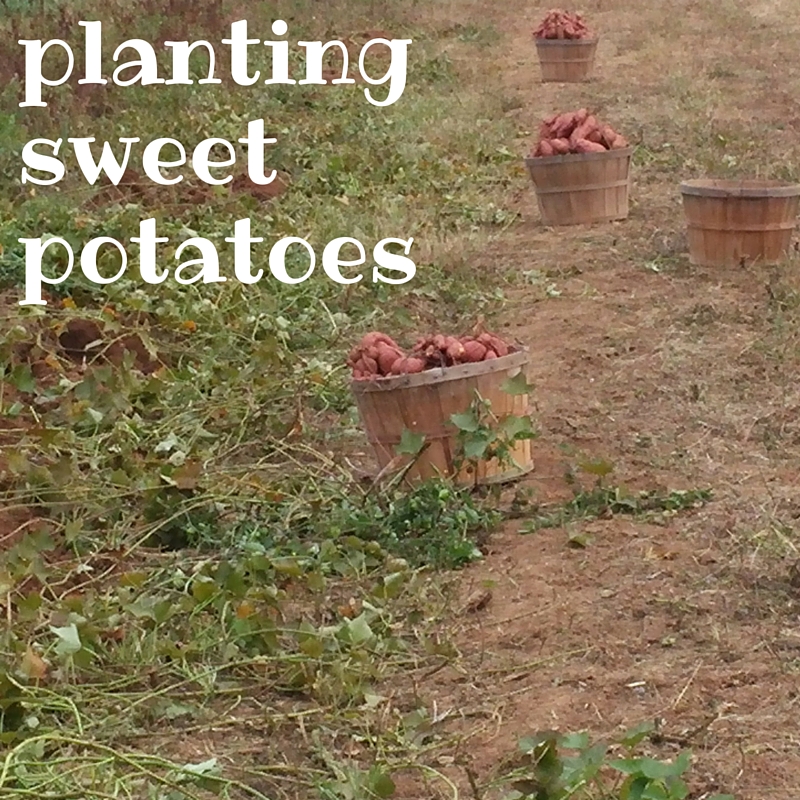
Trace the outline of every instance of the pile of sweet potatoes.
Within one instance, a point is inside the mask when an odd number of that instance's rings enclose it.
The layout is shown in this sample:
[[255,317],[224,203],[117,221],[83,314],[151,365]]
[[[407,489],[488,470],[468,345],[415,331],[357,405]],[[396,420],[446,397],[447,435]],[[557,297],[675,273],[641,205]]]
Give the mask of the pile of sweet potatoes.
[[560,9],[556,9],[548,12],[533,34],[534,38],[541,39],[591,39],[593,35],[586,25],[581,14],[573,14]]
[[388,335],[378,332],[372,332],[365,335],[350,352],[347,362],[351,369],[353,378],[357,380],[372,380],[384,377],[418,373],[430,369],[455,366],[459,364],[474,363],[504,356],[516,351],[515,347],[493,334],[484,332],[474,336],[457,337],[439,334],[419,338],[410,352],[406,352]]
[[585,107],[577,111],[561,113],[547,119],[540,125],[539,140],[531,155],[533,157],[589,153],[628,148],[628,141],[608,125],[603,123]]

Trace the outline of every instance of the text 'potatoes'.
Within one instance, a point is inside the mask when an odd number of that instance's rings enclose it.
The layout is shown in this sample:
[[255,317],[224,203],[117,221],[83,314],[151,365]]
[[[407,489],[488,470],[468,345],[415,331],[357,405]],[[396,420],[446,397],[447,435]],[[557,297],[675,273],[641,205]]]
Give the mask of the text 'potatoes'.
[[[72,272],[76,256],[68,242],[59,236],[46,239],[20,239],[26,250],[26,297],[19,305],[48,305],[42,297],[42,284],[57,285],[64,282]],[[98,285],[109,285],[123,277],[128,265],[128,255],[122,243],[112,237],[97,237],[87,242],[80,254],[81,270],[87,279]],[[274,278],[285,284],[301,284],[312,275],[316,266],[316,253],[308,242],[298,237],[287,237],[277,241],[270,250],[268,261],[269,269]],[[372,283],[403,284],[412,279],[416,271],[416,265],[408,256],[414,239],[386,238],[377,243],[373,249]],[[224,282],[228,279],[221,274],[219,255],[214,242],[202,237],[194,237],[181,242],[175,253],[175,260],[179,259],[187,248],[195,248],[201,257],[182,262],[175,270],[175,282],[186,285],[202,282],[207,284]],[[366,263],[366,251],[361,242],[351,237],[341,237],[328,242],[323,251],[321,261],[324,273],[335,282],[344,286],[362,281],[363,273],[347,278],[341,274],[340,267],[357,267]],[[131,242],[139,245],[139,272],[144,283],[156,285],[166,281],[169,269],[159,269],[157,263],[157,245],[169,243],[168,237],[158,237],[155,217],[140,222],[139,237],[131,237]],[[263,242],[264,238],[251,236],[251,219],[239,219],[234,226],[234,235],[224,240],[234,245],[234,275],[242,284],[253,284],[263,279],[264,269],[252,274],[251,245]],[[62,248],[66,256],[66,266],[60,275],[52,278],[44,275],[44,254],[51,248]],[[98,266],[99,252],[105,246],[118,252],[120,267],[112,278],[101,275]],[[287,253],[292,245],[305,250],[308,265],[304,275],[292,277],[287,268]],[[360,257],[352,260],[341,260],[341,250],[348,245],[356,249]],[[406,255],[388,252],[388,245],[400,245]],[[186,279],[182,274],[189,266],[198,268],[197,273]],[[380,269],[401,273],[403,277],[395,278],[387,276]]]

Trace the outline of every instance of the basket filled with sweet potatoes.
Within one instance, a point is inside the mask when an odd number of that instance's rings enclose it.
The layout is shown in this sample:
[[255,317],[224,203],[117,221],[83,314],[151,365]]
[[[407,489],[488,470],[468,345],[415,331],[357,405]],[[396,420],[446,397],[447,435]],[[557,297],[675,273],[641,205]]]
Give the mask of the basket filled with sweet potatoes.
[[543,82],[581,82],[590,79],[593,73],[598,42],[598,38],[589,28],[580,14],[567,12],[561,9],[555,9],[548,12],[533,34],[539,58]]
[[630,168],[633,150],[626,138],[588,109],[582,109],[556,114],[543,121],[540,127],[538,139],[525,161],[527,168],[535,189],[541,217],[546,226],[585,224],[626,219],[629,211]]
[[459,463],[457,438],[458,430],[451,421],[451,415],[467,413],[477,394],[489,402],[492,414],[499,418],[507,415],[524,416],[529,414],[528,394],[511,394],[503,389],[506,380],[524,372],[530,360],[527,348],[484,330],[460,337],[441,333],[420,337],[412,347],[405,349],[389,335],[375,331],[364,336],[350,352],[347,361],[352,377],[351,385],[362,425],[381,469],[388,469],[398,462],[397,448],[406,432],[424,437],[424,450],[416,455],[404,478],[410,482],[442,475],[453,477],[461,484],[501,483],[532,470],[530,440],[515,441],[511,454],[516,466],[510,469],[495,459],[486,459],[471,467]]

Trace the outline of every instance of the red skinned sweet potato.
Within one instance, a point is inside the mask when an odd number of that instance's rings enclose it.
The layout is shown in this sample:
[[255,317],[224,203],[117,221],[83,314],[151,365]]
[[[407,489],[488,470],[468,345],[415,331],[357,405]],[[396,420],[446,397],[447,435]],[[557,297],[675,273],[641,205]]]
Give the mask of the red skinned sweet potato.
[[554,150],[550,141],[548,140],[542,140],[538,146],[538,151],[540,156],[546,157],[554,155]]
[[393,347],[398,347],[397,343],[387,335],[380,332],[370,332],[363,337],[359,343],[359,347],[366,348],[372,347],[380,342],[387,344]]
[[555,155],[565,155],[570,153],[570,140],[563,138],[555,139],[550,140],[550,145]]
[[568,138],[574,129],[580,122],[576,120],[576,112],[565,112],[558,117],[551,127],[552,134],[552,138]]
[[372,371],[371,365],[366,362],[363,357],[357,360],[353,366],[352,373],[353,378],[357,380],[372,380],[380,377],[378,373]]
[[628,142],[608,125],[602,122],[585,107],[573,112],[565,112],[544,120],[540,127],[540,140],[532,150],[533,156],[565,155],[592,152],[601,152],[601,150],[620,149],[628,147]]
[[600,152],[607,152],[606,148],[601,144],[584,139],[578,139],[573,146],[574,152],[582,154]]
[[535,38],[552,39],[581,39],[588,38],[591,34],[580,14],[573,14],[561,9],[555,9],[548,12],[533,33]]
[[588,133],[585,138],[588,140],[598,144],[605,145],[603,138],[603,131],[598,127],[596,127]]
[[589,133],[593,131],[598,127],[596,118],[592,115],[589,115],[583,122],[576,126],[570,135],[570,141],[573,145],[578,139],[585,139]]
[[591,118],[593,118],[590,112],[587,108],[582,108],[577,111],[573,113],[574,126],[582,125],[587,122]]
[[399,348],[395,349],[390,347],[384,343],[383,346],[379,346],[377,362],[381,373],[385,375],[389,374],[394,363],[400,358],[404,357],[403,353]]
[[473,339],[464,343],[464,360],[471,363],[479,362],[483,360],[486,354],[487,350],[485,345]]
[[417,357],[403,357],[394,363],[391,374],[393,375],[412,374],[424,371],[426,364],[425,360]]
[[460,364],[475,363],[505,355],[515,350],[495,334],[482,331],[479,335],[457,337],[443,334],[435,334],[419,338],[410,353],[406,353],[389,337],[382,334],[370,335],[365,347],[364,339],[349,353],[348,361],[354,380],[377,380],[383,377],[418,373],[428,369],[445,368]]
[[558,119],[559,115],[557,114],[546,119],[540,124],[539,133],[539,139],[543,140],[552,138],[553,127]]
[[362,362],[364,366],[364,372],[375,375],[379,374],[379,370],[378,363],[375,359],[369,356],[365,355],[362,358]]
[[426,364],[423,359],[415,357],[409,357],[405,359],[404,368],[404,372],[407,374],[415,374],[424,371]]
[[478,341],[484,344],[488,348],[495,352],[496,356],[506,356],[509,352],[509,347],[504,341],[495,335],[487,332],[485,332],[478,337]]
[[445,352],[448,359],[452,362],[458,362],[463,356],[465,351],[462,343],[458,340],[452,337],[448,340]]

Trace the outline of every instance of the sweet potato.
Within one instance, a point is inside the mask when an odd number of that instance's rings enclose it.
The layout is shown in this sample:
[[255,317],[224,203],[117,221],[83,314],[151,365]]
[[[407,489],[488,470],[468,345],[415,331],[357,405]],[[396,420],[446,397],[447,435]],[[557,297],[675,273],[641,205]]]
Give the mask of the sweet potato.
[[370,332],[363,337],[359,343],[359,347],[363,348],[367,348],[375,346],[380,342],[382,342],[396,348],[399,345],[387,335],[380,332]]
[[585,107],[573,112],[566,112],[550,117],[542,122],[540,129],[540,139],[531,152],[534,157],[541,156],[578,154],[625,148],[629,146],[627,140],[621,136],[610,126],[602,122]]
[[425,360],[417,357],[404,357],[397,360],[393,365],[391,375],[412,374],[424,371],[426,364]]
[[440,335],[424,337],[418,339],[411,352],[426,353],[432,353],[440,349],[444,344],[444,338]]
[[603,137],[603,133],[602,129],[597,126],[588,132],[584,138],[588,140],[597,144],[603,145],[605,150],[605,145]]
[[405,367],[405,363],[408,357],[404,356],[401,358],[396,360],[392,366],[389,374],[393,376],[397,375],[402,374]]
[[[378,365],[382,353],[397,352],[402,352],[393,339],[385,334],[378,332],[370,332],[363,337],[358,344],[349,353],[347,362],[354,372],[358,371],[364,374],[380,374],[384,369]],[[384,356],[384,361],[388,361],[388,357]]]
[[393,348],[385,343],[381,343],[378,347],[378,355],[377,362],[380,369],[381,373],[385,375],[389,374],[394,363],[400,358],[404,357],[403,352],[398,348]]
[[372,365],[370,364],[362,357],[355,362],[352,369],[352,375],[355,380],[368,380],[380,377],[377,371],[372,371]]
[[509,352],[509,347],[502,339],[488,332],[484,332],[476,339],[485,346],[495,352],[497,356],[506,356]]
[[570,143],[574,145],[575,142],[580,139],[586,139],[588,134],[595,130],[598,126],[596,117],[589,115],[583,122],[576,126],[570,135]]
[[568,138],[576,126],[581,123],[576,118],[575,112],[567,112],[560,115],[551,126],[552,138]]
[[480,335],[456,336],[437,334],[420,337],[410,352],[406,352],[389,337],[375,332],[364,339],[349,353],[348,360],[354,380],[378,380],[384,377],[418,373],[428,369],[450,367],[459,364],[474,363],[503,356],[515,349],[494,334],[485,331],[480,325],[474,332],[481,331]]
[[452,362],[456,362],[463,357],[465,352],[463,344],[457,339],[450,337],[447,343],[445,353],[448,359]]
[[573,113],[574,125],[581,125],[589,119],[591,115],[587,108],[582,108]]
[[596,143],[585,139],[578,139],[573,146],[574,151],[581,154],[599,152],[607,152],[605,147],[601,144]]
[[404,370],[405,374],[415,374],[424,371],[426,365],[424,360],[416,357],[409,357],[405,359]]
[[601,143],[610,149],[613,142],[617,135],[611,126],[606,124],[602,126],[601,131],[602,139]]
[[429,368],[451,366],[462,361],[464,353],[463,343],[457,338],[452,336],[445,336],[441,334],[419,339],[412,350],[412,355],[424,359]]
[[373,358],[369,356],[365,355],[362,358],[362,362],[364,365],[364,372],[371,374],[378,374],[379,372],[378,362]]
[[591,35],[581,15],[577,14],[572,14],[560,9],[555,9],[548,12],[537,28],[533,32],[534,38],[553,39],[583,39]]
[[539,133],[539,139],[543,140],[552,138],[553,128],[560,115],[556,114],[546,119],[540,124]]
[[475,340],[471,340],[464,343],[464,361],[471,363],[479,362],[483,360],[486,354],[487,350],[486,346]]

